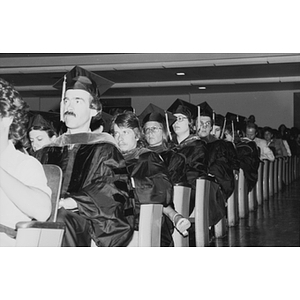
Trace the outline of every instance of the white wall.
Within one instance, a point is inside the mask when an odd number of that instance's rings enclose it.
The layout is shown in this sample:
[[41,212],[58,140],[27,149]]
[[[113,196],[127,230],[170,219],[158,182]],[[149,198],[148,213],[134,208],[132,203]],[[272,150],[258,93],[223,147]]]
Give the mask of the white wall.
[[[247,117],[252,114],[256,116],[256,123],[260,126],[269,126],[274,128],[278,128],[280,124],[284,124],[288,127],[294,127],[294,93],[299,91],[275,91],[270,92],[256,92],[234,93],[212,94],[169,95],[167,96],[140,96],[132,97],[132,105],[135,109],[137,114],[140,114],[150,102],[166,110],[177,98],[196,104],[206,101],[216,112],[224,115],[228,112],[236,113]],[[59,108],[60,98],[24,98],[30,106],[30,109],[35,110],[47,111]]]
[[258,92],[236,93],[210,94],[200,94],[165,96],[132,97],[132,104],[135,108],[138,115],[145,108],[150,102],[166,110],[177,98],[196,104],[206,101],[216,112],[224,115],[228,112],[236,113],[246,117],[252,114],[256,116],[256,123],[260,126],[269,126],[277,129],[281,123],[285,124],[288,128],[294,126],[294,111],[293,107],[294,99],[294,91],[279,91],[275,92]]
[[60,98],[37,98],[39,97],[33,98],[28,98],[24,97],[24,100],[29,104],[30,110],[45,111],[47,112],[51,110],[54,111],[58,109],[59,109],[60,102]]

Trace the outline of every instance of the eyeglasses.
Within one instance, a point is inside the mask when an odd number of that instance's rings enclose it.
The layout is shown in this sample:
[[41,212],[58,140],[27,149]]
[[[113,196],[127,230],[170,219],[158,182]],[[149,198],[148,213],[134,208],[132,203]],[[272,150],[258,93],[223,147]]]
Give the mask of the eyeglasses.
[[177,116],[179,117],[175,117],[177,118],[177,122],[181,122],[186,119],[189,119],[187,117],[181,116]]
[[206,127],[211,126],[211,122],[209,121],[208,121],[204,123],[202,122],[200,122],[200,127]]
[[153,127],[144,128],[144,134],[148,135],[149,133],[150,135],[150,131],[152,133],[156,133],[160,131],[161,130],[163,129],[161,127],[157,127],[153,126]]

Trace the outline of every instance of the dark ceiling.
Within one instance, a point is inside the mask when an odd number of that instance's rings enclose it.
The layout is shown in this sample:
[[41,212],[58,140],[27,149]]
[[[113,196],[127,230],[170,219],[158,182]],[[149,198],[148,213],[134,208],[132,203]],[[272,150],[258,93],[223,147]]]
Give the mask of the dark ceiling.
[[[53,97],[60,96],[60,92],[52,87],[55,82],[62,78],[65,73],[77,65],[94,72],[114,82],[114,86],[103,95],[106,97],[125,97],[151,95],[176,95],[202,93],[215,93],[261,91],[300,90],[300,54],[286,53],[281,54],[271,53],[240,53],[230,54],[188,53],[184,54],[178,53],[110,54],[25,54],[0,54],[0,77],[14,84],[24,97]],[[177,76],[178,72],[185,73],[185,76]],[[206,87],[200,90],[199,87]]]

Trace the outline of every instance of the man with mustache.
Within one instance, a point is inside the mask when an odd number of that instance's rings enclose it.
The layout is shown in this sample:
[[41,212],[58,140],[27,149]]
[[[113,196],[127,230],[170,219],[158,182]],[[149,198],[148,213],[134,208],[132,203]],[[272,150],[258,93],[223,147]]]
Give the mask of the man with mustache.
[[90,129],[91,118],[101,116],[102,108],[99,96],[114,84],[112,82],[82,68],[76,66],[61,80],[54,85],[57,89],[62,86],[61,119],[67,127],[67,132],[58,137],[54,143],[36,152],[36,157],[44,164],[55,164],[61,167],[63,171],[63,181],[59,206],[58,221],[63,221],[66,225],[66,230],[62,246],[90,246],[92,238],[97,246],[127,246],[132,238],[134,222],[133,208],[134,202],[131,192],[131,187],[123,156],[119,150],[113,137],[106,133],[93,133]]

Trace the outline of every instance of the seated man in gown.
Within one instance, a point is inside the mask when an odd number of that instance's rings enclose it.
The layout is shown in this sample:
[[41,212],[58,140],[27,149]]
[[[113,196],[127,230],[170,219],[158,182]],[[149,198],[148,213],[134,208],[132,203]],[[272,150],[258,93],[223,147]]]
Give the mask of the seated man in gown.
[[207,142],[207,146],[209,150],[209,174],[213,175],[216,179],[221,188],[222,193],[225,197],[226,202],[233,192],[235,187],[234,185],[235,179],[234,171],[239,171],[239,164],[236,151],[232,144],[220,138],[225,122],[225,117],[221,115],[216,114],[206,102],[200,104],[201,111],[199,123],[200,127],[197,132],[200,137]]
[[126,169],[124,158],[119,150],[113,137],[107,133],[95,133],[90,131],[91,118],[101,115],[102,108],[100,97],[113,83],[91,72],[77,66],[54,85],[57,89],[62,87],[61,120],[65,122],[67,128],[67,132],[58,137],[54,143],[35,152],[36,157],[44,164],[55,164],[61,167],[63,171],[63,180],[61,194],[60,208],[58,214],[58,220],[66,223],[66,231],[63,241],[63,246],[90,246],[92,238],[97,246],[127,246],[132,238],[134,228],[134,203],[129,176]]
[[208,172],[212,181],[210,191],[210,213],[211,225],[214,225],[226,215],[226,204],[227,200],[234,191],[234,171],[233,166],[236,164],[231,159],[235,156],[229,151],[234,151],[227,142],[218,138],[211,134],[213,127],[215,124],[216,115],[207,102],[200,103],[200,116],[197,117],[196,126],[199,137],[207,143],[208,153]]

